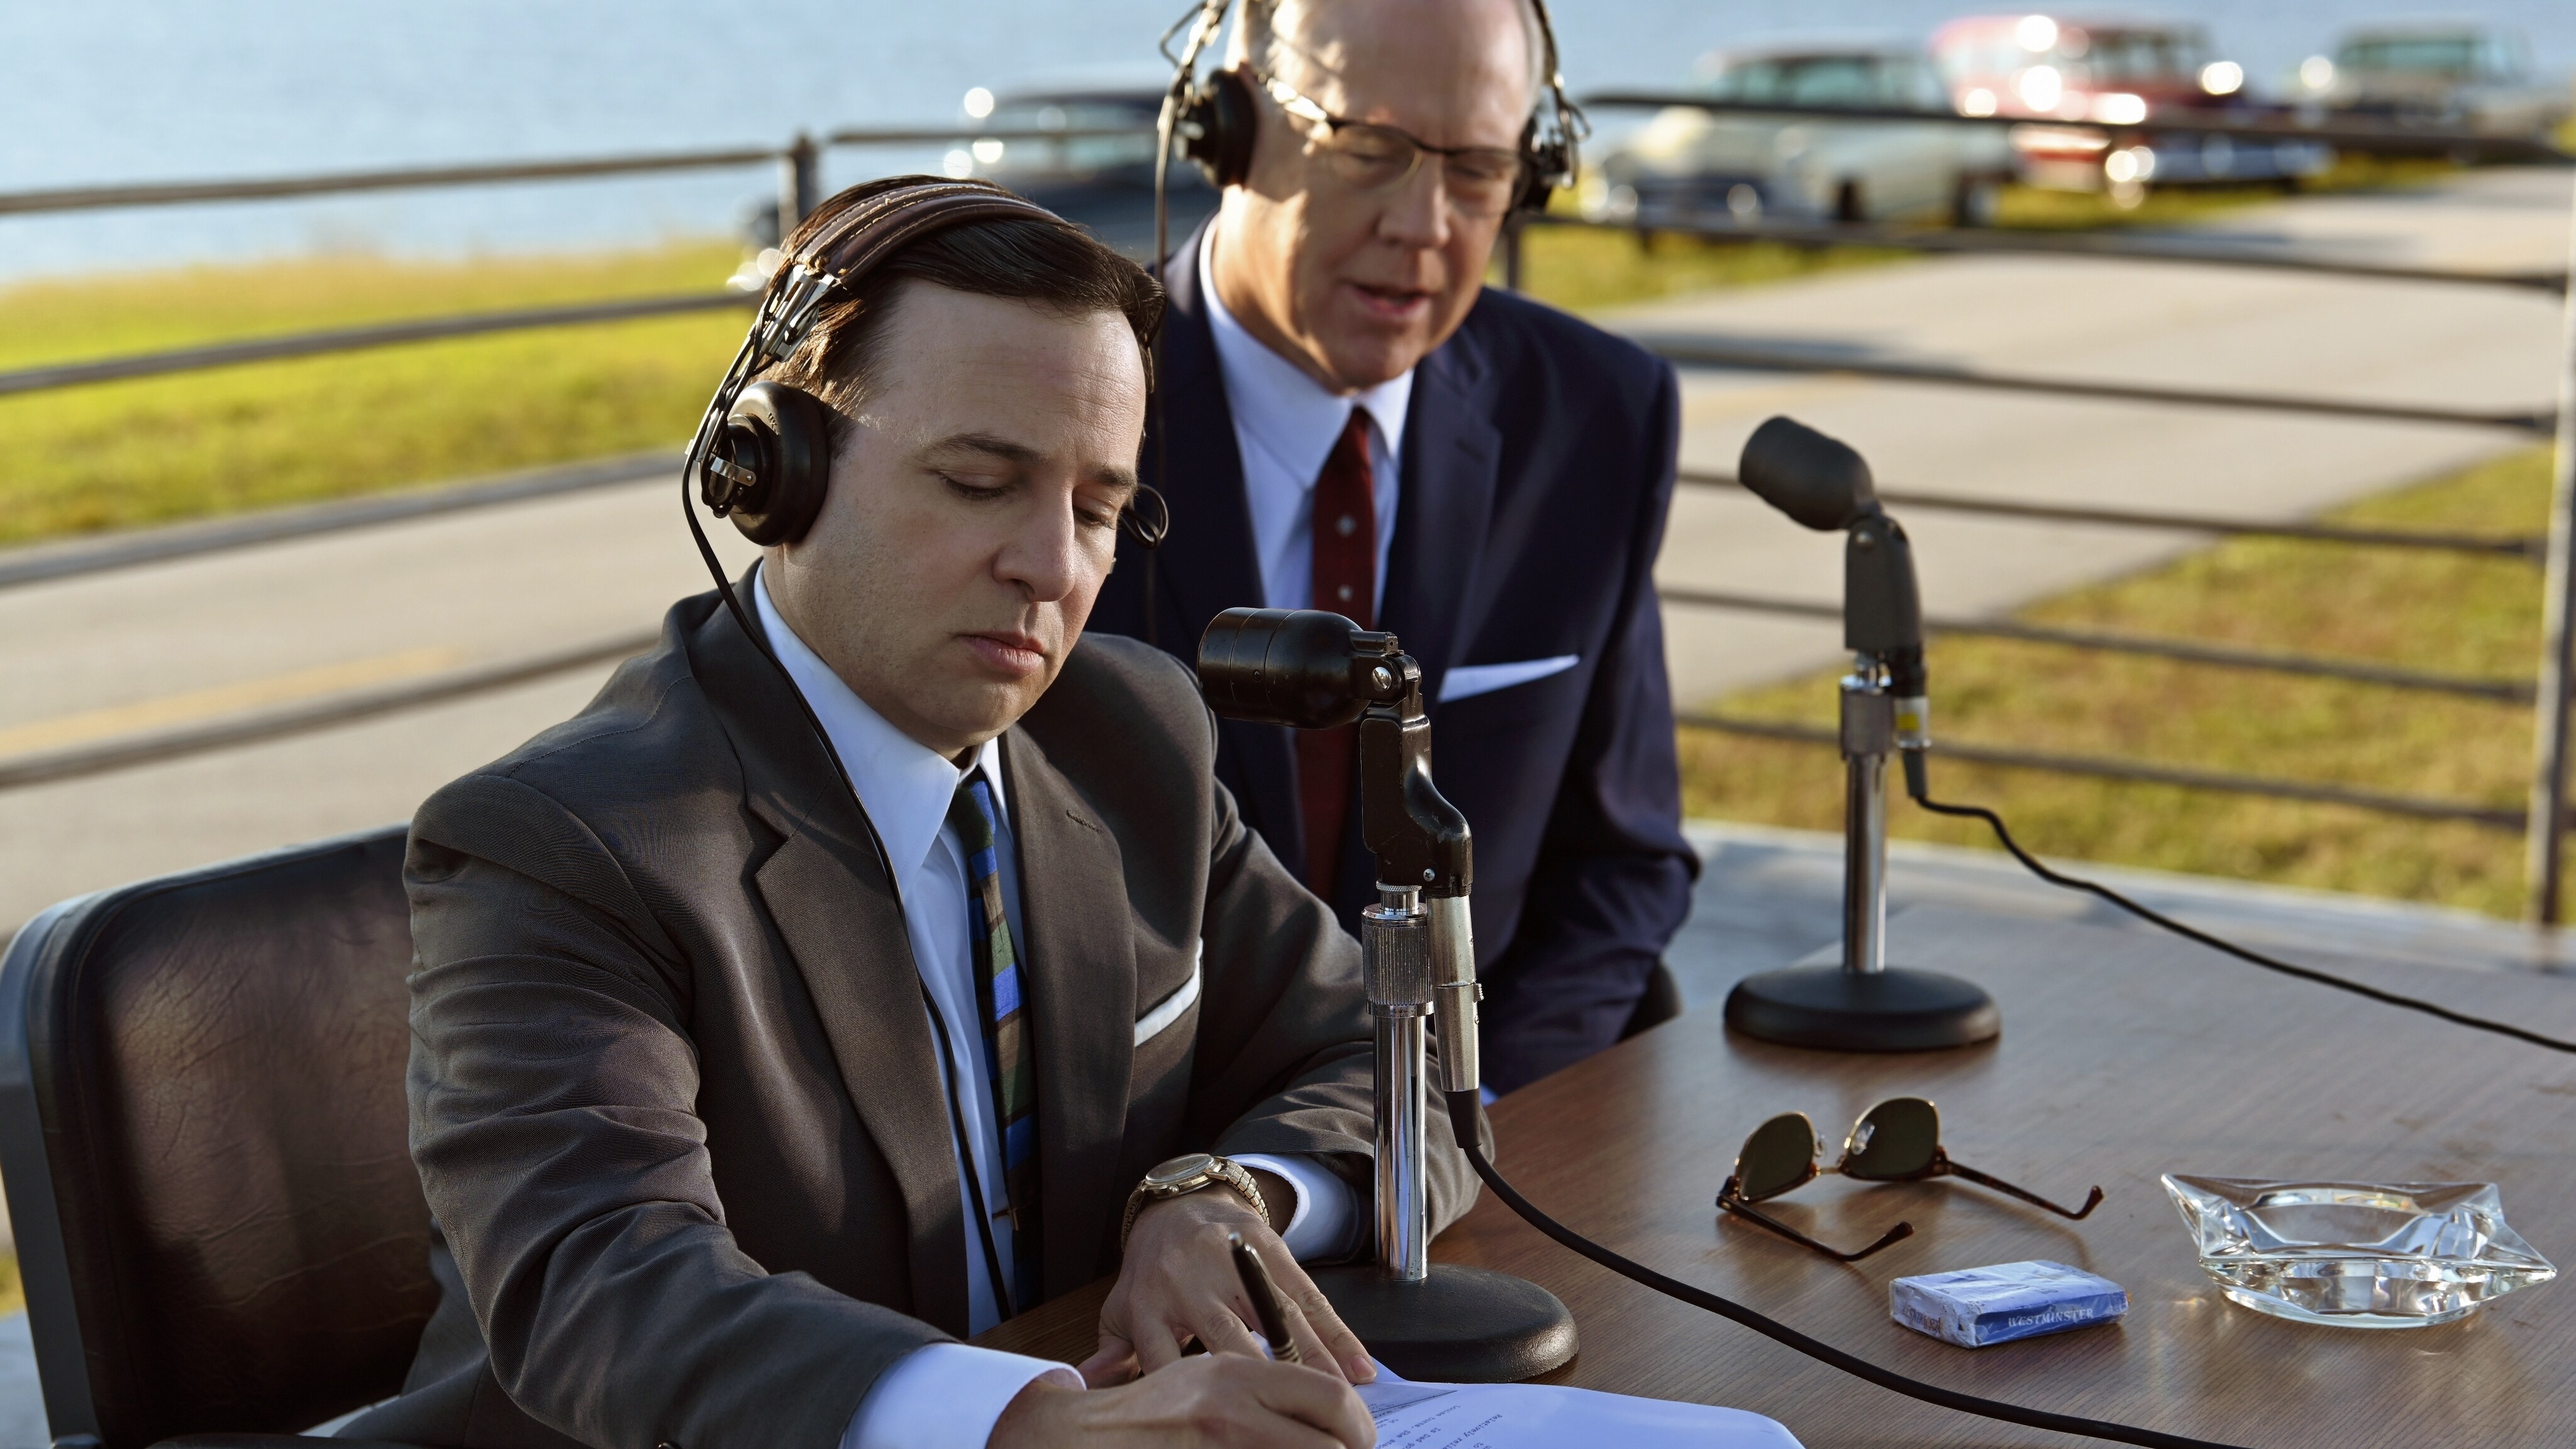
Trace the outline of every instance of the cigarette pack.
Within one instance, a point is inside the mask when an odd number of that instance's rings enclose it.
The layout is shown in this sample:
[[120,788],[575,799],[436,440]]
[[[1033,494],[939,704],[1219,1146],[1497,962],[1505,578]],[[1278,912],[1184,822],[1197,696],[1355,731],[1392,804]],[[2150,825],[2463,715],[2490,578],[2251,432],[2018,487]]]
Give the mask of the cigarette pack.
[[1897,1323],[1951,1343],[1973,1348],[2118,1320],[2129,1308],[2125,1290],[2110,1280],[2066,1265],[2046,1261],[2029,1261],[1894,1279],[1890,1285],[1891,1314]]

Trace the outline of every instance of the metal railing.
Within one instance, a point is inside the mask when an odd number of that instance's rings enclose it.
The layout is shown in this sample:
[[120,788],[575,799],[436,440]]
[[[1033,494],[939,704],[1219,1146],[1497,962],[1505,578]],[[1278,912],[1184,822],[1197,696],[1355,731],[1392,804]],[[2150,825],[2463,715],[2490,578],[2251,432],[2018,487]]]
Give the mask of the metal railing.
[[[2558,454],[2549,539],[2430,534],[2018,502],[1886,489],[1887,503],[2064,524],[2287,538],[2342,546],[2432,549],[2547,562],[2548,642],[2537,681],[2474,679],[2370,663],[1982,619],[1933,619],[1937,631],[2538,706],[2532,806],[2522,812],[2296,780],[1971,744],[1943,744],[1954,758],[2062,773],[2309,801],[2528,832],[2533,918],[2553,924],[2559,919],[2558,869],[2567,819],[2568,694],[2576,675],[2576,567],[2576,302],[2569,305],[2568,358],[2556,412],[2477,410],[2007,374],[1872,355],[1754,346],[1712,337],[1649,335],[1638,339],[1681,366],[1849,375],[1913,383],[2196,408],[2223,408],[2557,434]],[[776,164],[782,224],[792,225],[816,204],[823,147],[984,141],[1052,143],[1147,134],[1128,129],[1003,131],[969,128],[892,128],[800,136],[783,146],[0,193],[0,217],[127,207],[282,199],[396,189],[507,184]],[[1883,226],[1699,225],[1665,221],[1646,229],[1797,246],[1869,246],[1921,252],[2039,254],[2296,271],[2379,281],[2492,285],[2566,294],[2568,272],[2465,272],[2180,244],[2164,239]],[[505,331],[610,322],[746,305],[750,298],[727,290],[389,322],[0,372],[0,396]],[[0,789],[82,775],[336,724],[503,688],[624,656],[647,640],[610,640],[261,716],[0,765]],[[2146,128],[2416,150],[2447,140],[2454,155],[2564,163],[2569,157],[2536,144],[2359,128],[2160,121]],[[256,524],[207,528],[198,543],[31,560],[0,584],[113,567],[264,536]],[[1862,111],[1717,103],[1698,97],[1621,93],[1590,98],[1595,106],[1683,104],[1775,116],[2028,125],[1920,111]],[[1839,610],[1806,601],[1676,588],[1663,591],[1667,603],[1831,617]],[[314,511],[287,533],[351,526],[448,505],[401,498]],[[1684,725],[1830,745],[1834,731],[1797,724],[1696,713]],[[635,475],[612,465],[594,479],[576,467],[566,483],[481,485],[492,500]],[[1519,284],[1521,226],[1505,232],[1502,260],[1510,283]],[[1545,217],[1526,224],[1636,228],[1635,223]],[[1721,474],[1692,474],[1692,485],[1730,485]]]
[[2092,117],[1971,116],[1954,111],[1906,107],[1833,106],[1737,100],[1690,92],[1617,90],[1585,95],[1581,104],[1590,109],[1694,109],[1716,114],[1831,122],[1913,122],[1956,127],[2059,131],[2078,130],[2101,133],[2115,145],[2140,135],[2174,134],[2239,141],[2297,141],[2358,153],[2446,157],[2457,161],[2576,165],[2576,157],[2539,139],[2432,130],[2347,116],[2207,114],[2167,110],[2135,121],[2115,122]]
[[[778,147],[744,147],[314,173],[281,177],[159,183],[125,183],[0,193],[0,216],[199,203],[289,199],[399,189],[425,189],[598,178],[776,164],[786,173],[813,169],[825,148],[919,145],[974,141],[1059,143],[1100,138],[1152,136],[1152,131],[1127,128],[1017,129],[914,127],[841,129],[817,137],[801,134]],[[811,178],[796,216],[812,209]]]
[[1802,250],[1857,248],[1944,255],[2027,255],[2280,271],[2375,280],[2492,286],[2556,293],[2567,291],[2569,274],[2561,270],[2495,271],[2400,266],[2267,248],[2195,243],[2168,236],[2141,236],[2116,232],[2064,232],[2022,228],[1911,225],[1892,223],[1801,223],[1764,220],[1747,223],[1716,215],[1700,218],[1603,218],[1550,214],[1520,219],[1505,240],[1505,268],[1512,269],[1521,232],[1538,226],[1616,231],[1647,239],[1661,233],[1732,242],[1768,242]]
[[[2453,820],[2525,832],[2528,914],[2537,923],[2556,926],[2562,917],[2561,871],[2569,820],[2570,693],[2576,682],[2576,571],[2569,554],[2576,549],[2576,303],[2566,272],[2509,274],[2328,265],[2304,268],[2276,254],[2244,258],[2221,250],[2161,248],[2149,260],[2310,270],[2378,281],[2508,285],[2567,295],[2558,408],[2546,411],[2485,411],[1985,373],[1944,364],[1906,362],[1858,352],[1747,346],[1722,339],[1639,333],[1637,340],[1679,366],[1844,375],[1905,382],[2203,408],[2251,409],[2370,420],[2497,428],[2556,437],[2551,533],[2546,540],[2343,528],[2316,523],[2268,523],[1883,490],[1888,504],[2104,527],[2284,537],[2344,546],[2431,549],[2540,560],[2548,567],[2542,667],[2536,680],[2469,679],[2359,661],[2049,627],[1997,619],[1926,619],[1933,631],[2317,678],[2534,706],[2535,764],[2528,807],[2521,810],[2382,793],[2284,777],[2223,774],[2146,762],[1944,742],[1944,754],[1996,765],[2099,778],[2334,804],[2424,819]],[[1649,227],[1732,241],[1768,240],[1826,246],[1865,236],[1913,239],[1898,228],[1785,228],[1658,224]],[[1660,591],[1666,603],[1839,619],[1839,608],[1816,602],[1671,586]],[[1701,712],[1683,717],[1683,725],[1828,746],[1839,741],[1830,728]],[[1682,481],[1699,486],[1734,486],[1726,474],[1686,473]],[[1540,224],[1635,226],[1550,217]],[[1518,271],[1517,234],[1506,247],[1506,268]],[[1979,247],[1926,244],[1916,251],[1973,251]],[[2571,272],[2576,272],[2576,229],[2571,229]],[[2046,250],[1998,244],[1990,250]],[[2123,255],[2105,246],[2093,255]]]

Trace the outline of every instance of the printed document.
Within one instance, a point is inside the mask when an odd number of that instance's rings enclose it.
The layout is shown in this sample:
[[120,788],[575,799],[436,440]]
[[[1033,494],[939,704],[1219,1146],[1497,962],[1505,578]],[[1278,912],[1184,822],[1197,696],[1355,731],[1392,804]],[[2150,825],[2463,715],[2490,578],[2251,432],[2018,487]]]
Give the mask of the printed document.
[[1378,1380],[1356,1390],[1376,1422],[1379,1449],[1554,1449],[1558,1446],[1616,1445],[1627,1449],[1803,1449],[1779,1422],[1742,1410],[1616,1395],[1559,1386],[1516,1384],[1455,1385],[1402,1380],[1380,1364]]

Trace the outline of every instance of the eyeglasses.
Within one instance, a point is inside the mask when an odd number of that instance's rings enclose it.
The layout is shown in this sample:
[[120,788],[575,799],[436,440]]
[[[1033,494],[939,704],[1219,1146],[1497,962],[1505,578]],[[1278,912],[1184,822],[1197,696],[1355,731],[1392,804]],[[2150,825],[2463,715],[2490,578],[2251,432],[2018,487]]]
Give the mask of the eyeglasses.
[[[1938,1112],[1928,1099],[1909,1097],[1887,1100],[1867,1110],[1853,1127],[1833,1171],[1851,1179],[1879,1182],[1910,1182],[1952,1175],[1986,1186],[2075,1221],[2084,1219],[2103,1199],[2102,1189],[2095,1185],[2081,1208],[2071,1210],[2011,1184],[1953,1162],[1941,1144]],[[1814,1181],[1820,1174],[1820,1145],[1811,1120],[1795,1112],[1772,1117],[1749,1135],[1715,1205],[1816,1251],[1846,1262],[1861,1260],[1913,1234],[1911,1224],[1902,1220],[1870,1245],[1855,1252],[1841,1252],[1806,1236],[1752,1206]]]
[[1361,192],[1381,191],[1407,182],[1418,171],[1426,154],[1441,157],[1444,189],[1451,205],[1462,215],[1486,219],[1506,213],[1520,189],[1525,162],[1520,150],[1491,147],[1440,147],[1423,141],[1398,127],[1353,120],[1333,113],[1275,77],[1253,69],[1248,72],[1288,114],[1326,128],[1316,145],[1328,169],[1343,183]]

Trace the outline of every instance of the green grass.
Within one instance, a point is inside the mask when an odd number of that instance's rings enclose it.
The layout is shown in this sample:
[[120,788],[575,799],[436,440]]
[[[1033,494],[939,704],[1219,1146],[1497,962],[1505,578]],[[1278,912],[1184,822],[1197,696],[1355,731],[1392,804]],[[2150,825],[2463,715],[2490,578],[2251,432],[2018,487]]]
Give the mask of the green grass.
[[[489,336],[0,398],[0,545],[365,493],[680,442],[740,335],[742,318],[730,312]],[[710,289],[736,266],[732,243],[698,239],[611,254],[410,262],[346,255],[44,283],[0,291],[0,370],[404,318]],[[1855,248],[1810,249],[1538,227],[1527,238],[1525,279],[1533,295],[1577,311],[1900,260],[1905,253]],[[2164,223],[2262,199],[2272,192],[2153,193],[2143,207],[2123,213],[2104,199],[2010,189],[2002,213],[2008,225],[2061,228]],[[2333,186],[2391,184],[2425,168],[2338,172]]]
[[[2531,713],[2527,707],[1993,640],[1935,638],[1930,654],[1936,739],[2125,758],[2519,807],[2531,760]],[[2517,560],[2249,539],[2228,542],[2131,577],[2074,591],[2022,610],[2019,618],[2058,626],[2213,641],[2491,677],[2528,677],[2537,665],[2541,596],[2539,571]],[[1936,795],[1995,806],[2029,848],[2056,855],[2354,892],[2517,915],[2523,898],[2521,837],[2466,824],[2435,824],[2357,810],[1943,762],[1935,752]],[[1686,809],[1696,815],[1817,829],[1840,829],[1840,764],[1831,749],[1686,730],[1683,737]],[[2548,453],[2534,449],[2458,475],[2353,505],[2331,516],[2352,523],[2431,530],[2538,533],[2547,521]],[[1832,671],[1728,698],[1725,713],[1829,724],[1836,710]],[[1991,847],[1983,826],[1896,806],[1890,830],[1906,837]]]
[[1796,248],[1773,242],[1713,241],[1675,233],[1641,235],[1627,231],[1539,225],[1524,232],[1524,283],[1529,294],[1570,311],[1581,312],[1683,294],[1770,283],[1823,272],[1908,259],[1911,253],[1854,247]]
[[[40,393],[0,401],[0,543],[223,513],[647,448],[683,439],[742,329],[740,316],[724,312],[448,341]],[[0,293],[0,367],[15,367],[402,318],[716,288],[738,259],[729,243],[691,243],[606,255],[419,263],[345,256],[40,284]]]
[[[2271,184],[2256,185],[2150,189],[2137,206],[2122,209],[2107,194],[2055,191],[2017,185],[2006,187],[1998,199],[1996,226],[2033,230],[2083,230],[2172,226],[2283,198],[2286,188]],[[2341,156],[2325,174],[2303,181],[2295,189],[2297,194],[2325,194],[2394,189],[2423,185],[2458,170],[2448,160]]]

